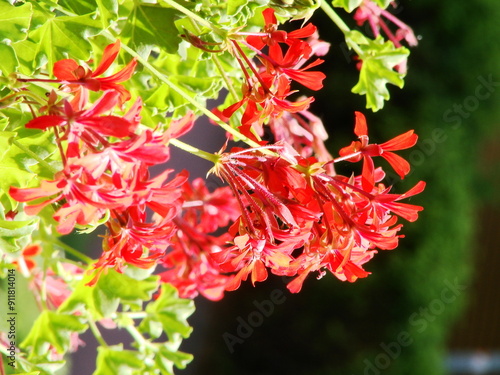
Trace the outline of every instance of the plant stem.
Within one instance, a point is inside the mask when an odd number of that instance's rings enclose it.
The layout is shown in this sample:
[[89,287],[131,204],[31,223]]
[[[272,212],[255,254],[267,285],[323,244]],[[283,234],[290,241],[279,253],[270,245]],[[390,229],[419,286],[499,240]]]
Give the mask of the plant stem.
[[166,84],[204,114],[229,133],[252,147],[260,147],[260,145],[254,141],[243,135],[236,129],[221,121],[218,116],[217,116],[198,102],[175,84],[168,79],[168,77],[161,73],[145,59],[132,49],[125,44],[121,44],[121,47],[131,55],[136,58],[142,64],[155,76],[161,81]]
[[[321,8],[325,13],[336,25],[344,34],[347,37],[350,32],[351,34],[351,29],[347,25],[335,11],[328,3],[327,1],[321,1]],[[346,38],[347,43],[360,57],[363,53],[363,52],[357,43],[351,40],[350,38],[348,42]]]
[[185,151],[204,159],[213,162],[214,164],[218,162],[219,156],[199,149],[195,147],[185,143],[177,139],[171,139],[169,142],[173,145]]
[[77,250],[66,244],[59,239],[55,238],[57,239],[54,239],[55,244],[60,247],[66,252],[81,260],[87,264],[91,264],[94,260],[92,258],[88,257]]
[[90,314],[91,313],[87,313],[87,318],[89,325],[90,329],[92,332],[98,343],[103,347],[108,347],[108,345],[104,339],[100,331],[95,322]]
[[353,158],[361,154],[360,150],[351,154],[336,158],[332,161],[335,163],[346,160]]
[[225,32],[224,32],[220,29],[216,27],[211,23],[205,19],[194,13],[189,10],[176,2],[172,0],[161,0],[165,3],[169,5],[183,13],[189,17],[193,20],[195,20],[200,24],[208,28],[220,36],[224,38],[226,37]]
[[41,165],[47,169],[54,174],[55,174],[59,171],[44,160],[42,159],[36,154],[21,143],[16,140],[17,139],[11,138],[10,142],[20,149],[25,153],[34,159]]
[[139,346],[146,347],[150,345],[150,344],[144,337],[137,329],[134,325],[126,325],[125,328],[133,338]]
[[[225,72],[219,59],[217,55],[212,53],[211,57],[225,83],[226,83],[226,87],[234,99],[237,100],[238,96],[236,91],[233,86],[231,81]],[[194,29],[199,33],[201,33],[201,31],[197,24],[191,19],[191,25],[192,23]]]

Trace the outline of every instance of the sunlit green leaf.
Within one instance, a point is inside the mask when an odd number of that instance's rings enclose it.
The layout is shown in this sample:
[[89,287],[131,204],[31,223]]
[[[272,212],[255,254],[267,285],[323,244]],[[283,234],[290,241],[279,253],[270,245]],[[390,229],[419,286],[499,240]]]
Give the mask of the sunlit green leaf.
[[90,58],[91,46],[87,39],[91,36],[98,34],[101,30],[101,26],[100,22],[92,18],[91,15],[83,15],[74,17],[64,16],[47,19],[43,25],[29,34],[30,40],[36,44],[34,56],[34,67],[41,67],[46,61],[51,68],[56,61],[69,57],[75,59],[87,60]]
[[393,2],[393,0],[374,0],[374,1],[380,8],[384,9],[388,7],[391,2]]
[[12,46],[0,43],[0,70],[6,75],[17,70],[17,67],[19,63],[16,55],[14,50]]
[[136,3],[120,36],[123,41],[142,55],[147,57],[153,47],[157,47],[170,53],[175,53],[181,40],[174,22],[174,18],[178,12],[176,10],[164,8],[149,4],[142,4]]
[[384,104],[384,100],[388,100],[390,96],[386,85],[390,83],[400,88],[404,85],[403,79],[405,75],[394,70],[395,66],[403,62],[409,54],[409,50],[403,47],[396,48],[391,41],[386,41],[380,36],[374,40],[367,38],[357,31],[351,31],[346,37],[346,41],[348,45],[355,43],[361,48],[362,52],[359,57],[362,63],[359,80],[351,92],[366,96],[367,104],[367,108],[377,111],[382,108]]
[[335,7],[340,7],[344,8],[347,12],[351,12],[359,6],[362,2],[362,0],[333,0],[331,4]]
[[137,303],[137,302],[151,299],[152,295],[158,288],[158,276],[150,276],[141,280],[135,279],[125,274],[121,274],[111,269],[101,275],[97,283],[93,286],[85,285],[90,282],[95,275],[91,274],[85,276],[78,284],[68,299],[60,306],[59,311],[64,312],[73,312],[77,310],[86,310],[92,313],[95,319],[101,319],[109,316],[117,310],[120,303]]
[[98,347],[97,366],[93,375],[108,375],[112,374],[129,375],[139,373],[135,370],[140,370],[144,368],[144,362],[142,356],[137,352],[123,349],[122,345],[118,345],[106,348],[102,347]]
[[228,0],[227,3],[227,14],[229,15],[233,15],[239,12],[248,2],[248,0]]
[[160,323],[164,331],[171,338],[175,338],[178,334],[185,338],[191,333],[192,329],[187,322],[187,318],[193,313],[194,309],[193,301],[186,299],[180,299],[176,289],[169,284],[163,284],[161,290],[160,297],[155,301],[148,304],[146,308],[148,315],[142,322],[140,328],[145,332],[150,332],[149,324],[153,322]]
[[173,365],[179,369],[183,369],[192,361],[193,357],[191,354],[182,352],[177,350],[173,350],[168,346],[168,342],[164,344],[160,345],[158,350],[155,356],[155,364],[166,373],[173,373]]
[[80,318],[76,316],[57,313],[49,310],[44,310],[34,323],[32,328],[29,334],[26,338],[20,345],[22,348],[29,349],[29,358],[48,354],[48,349],[51,345],[59,354],[63,354],[69,349],[70,343],[70,335],[74,332],[82,332],[87,329],[87,325],[82,323]]
[[26,39],[28,28],[29,30],[32,14],[32,5],[28,3],[18,6],[11,5],[7,2],[0,2],[0,43],[7,39],[12,43]]

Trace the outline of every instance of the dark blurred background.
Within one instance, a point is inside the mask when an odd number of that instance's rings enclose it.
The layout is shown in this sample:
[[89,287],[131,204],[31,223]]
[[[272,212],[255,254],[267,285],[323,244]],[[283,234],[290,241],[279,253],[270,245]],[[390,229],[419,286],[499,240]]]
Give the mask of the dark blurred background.
[[[410,25],[421,39],[417,48],[412,48],[404,90],[390,87],[391,99],[380,112],[372,113],[364,109],[366,99],[348,92],[358,79],[355,64],[345,53],[340,33],[319,10],[311,21],[319,27],[320,35],[333,44],[323,69],[328,77],[311,110],[322,118],[330,134],[329,147],[333,153],[354,139],[353,130],[354,110],[363,111],[367,116],[371,140],[380,143],[412,128],[419,136],[419,144],[405,154],[414,168],[412,174],[402,182],[394,182],[394,192],[404,192],[421,179],[427,182],[427,189],[409,202],[426,206],[419,220],[405,226],[400,246],[393,252],[380,252],[365,268],[373,274],[352,284],[344,283],[329,275],[318,281],[312,276],[306,281],[300,294],[292,295],[286,289],[285,280],[275,277],[253,288],[247,283],[217,303],[196,299],[197,310],[190,320],[194,330],[192,337],[183,344],[182,349],[193,354],[196,359],[180,374],[193,375],[341,374],[345,375],[412,374],[418,375],[465,374],[500,374],[500,298],[496,268],[500,265],[500,247],[497,241],[500,218],[500,116],[500,31],[500,2],[496,0],[456,1],[407,0],[400,2],[396,16]],[[353,29],[356,25],[346,15],[345,19]]]

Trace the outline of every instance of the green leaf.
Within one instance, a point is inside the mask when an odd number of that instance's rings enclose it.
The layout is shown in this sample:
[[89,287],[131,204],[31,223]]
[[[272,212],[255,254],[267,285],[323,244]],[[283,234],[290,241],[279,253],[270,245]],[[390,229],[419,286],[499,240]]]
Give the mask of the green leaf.
[[102,24],[103,28],[107,28],[110,24],[110,20],[114,19],[118,13],[118,0],[96,0],[98,10]]
[[61,59],[70,57],[75,59],[88,60],[92,49],[91,45],[87,39],[91,36],[96,35],[102,31],[100,22],[92,18],[91,15],[85,15],[73,17],[66,16],[49,18],[43,25],[29,34],[29,39],[36,44],[34,56],[33,67],[38,68],[48,63],[51,69],[55,62]]
[[160,296],[157,300],[148,304],[146,308],[147,316],[141,323],[139,328],[142,332],[146,332],[155,336],[157,324],[159,323],[170,339],[176,339],[180,335],[185,338],[190,335],[192,328],[187,324],[187,319],[194,311],[194,304],[192,300],[179,298],[177,291],[171,284],[162,284]]
[[77,1],[71,0],[58,0],[58,5],[78,15],[85,15],[94,12],[97,6],[96,1],[94,0]]
[[394,71],[395,66],[403,62],[409,54],[409,50],[403,47],[396,48],[391,41],[384,42],[383,37],[379,36],[375,41],[367,38],[357,31],[352,31],[346,35],[346,42],[351,47],[355,42],[362,51],[359,57],[362,61],[359,80],[356,85],[352,88],[352,92],[361,95],[366,95],[367,105],[365,106],[375,112],[384,107],[384,101],[390,98],[389,92],[386,86],[389,83],[402,88],[404,84],[404,79],[405,74]]
[[248,1],[249,0],[228,0],[227,3],[227,14],[230,15],[234,15],[241,11],[243,7],[247,5]]
[[8,74],[16,71],[19,64],[15,51],[12,46],[0,43],[0,69],[4,75],[8,75]]
[[[15,145],[9,145],[3,152],[0,162],[0,191],[7,192],[11,186],[23,188],[38,185],[39,178],[51,179],[53,176],[52,172],[39,164],[39,162]],[[25,147],[38,156],[41,160],[48,160],[57,148],[55,144],[53,133],[30,129],[19,129],[19,133],[16,140]],[[0,138],[5,142],[6,137],[11,137],[13,132],[0,132]],[[8,196],[13,208],[17,206],[17,202]]]
[[96,362],[97,364],[96,370],[92,375],[108,375],[112,374],[129,375],[139,373],[135,370],[142,370],[144,367],[144,361],[141,355],[137,352],[123,349],[122,344],[106,348],[102,347],[98,347],[98,353]]
[[48,350],[51,345],[59,354],[63,354],[69,349],[70,343],[70,333],[77,332],[81,333],[87,329],[87,325],[82,323],[80,318],[76,316],[57,313],[49,310],[44,310],[34,323],[32,329],[24,341],[19,345],[25,349],[30,349],[28,359],[44,355],[49,355]]
[[179,13],[175,10],[147,4],[140,4],[136,3],[127,21],[127,23],[120,35],[121,39],[140,54],[146,57],[148,56],[152,48],[157,47],[169,53],[176,53],[181,39],[174,22],[174,17]]
[[33,62],[34,62],[38,47],[37,44],[29,40],[24,40],[24,41],[12,44],[12,48],[13,48],[16,54],[17,59],[19,62],[19,71],[24,74],[31,75],[35,69]]
[[154,358],[156,365],[164,372],[168,374],[173,374],[173,365],[180,369],[184,369],[192,360],[193,356],[190,354],[175,350],[173,350],[167,343],[158,346],[158,350]]
[[351,12],[358,7],[359,7],[362,2],[362,0],[333,0],[331,4],[335,7],[339,7],[344,8],[347,12]]
[[150,276],[144,279],[140,280],[135,279],[125,274],[118,273],[117,271],[110,269],[106,274],[102,274],[97,282],[94,286],[87,286],[94,276],[93,274],[86,275],[76,286],[73,292],[60,307],[58,311],[69,313],[83,309],[89,311],[96,320],[108,317],[117,310],[120,303],[138,303],[145,300],[150,300],[153,293],[158,289],[158,276]]
[[393,0],[374,0],[375,3],[382,9],[386,9]]
[[[12,43],[26,39],[28,28],[29,30],[32,14],[32,5],[28,3],[20,6],[15,6],[11,5],[7,2],[0,2],[0,43],[8,39]],[[1,55],[3,59],[3,55]]]
[[28,243],[34,230],[36,230],[38,226],[39,218],[36,217],[30,220],[6,220],[0,219],[0,251],[13,252],[22,250]]

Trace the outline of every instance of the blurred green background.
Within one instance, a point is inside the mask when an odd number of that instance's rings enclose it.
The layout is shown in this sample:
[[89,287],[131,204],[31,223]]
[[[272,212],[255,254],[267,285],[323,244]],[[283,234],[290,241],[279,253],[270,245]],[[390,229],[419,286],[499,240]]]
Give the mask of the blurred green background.
[[[380,143],[412,128],[420,136],[417,146],[405,154],[414,168],[412,174],[402,182],[394,182],[394,192],[404,192],[421,179],[427,182],[426,191],[409,202],[426,206],[417,223],[406,224],[400,246],[393,252],[381,252],[365,267],[372,275],[353,284],[343,283],[328,275],[319,281],[310,276],[299,295],[289,294],[282,279],[274,278],[253,288],[247,284],[236,292],[228,293],[223,301],[215,303],[198,299],[196,313],[190,320],[195,332],[182,348],[194,354],[195,360],[182,374],[256,375],[279,374],[333,374],[358,375],[397,374],[434,375],[447,374],[445,357],[453,352],[481,350],[484,355],[500,349],[500,303],[496,266],[500,261],[496,239],[500,214],[499,203],[500,89],[500,2],[496,0],[456,1],[400,1],[397,17],[410,25],[421,39],[418,47],[411,49],[408,72],[404,89],[390,88],[392,98],[380,112],[372,113],[364,109],[364,99],[348,92],[358,79],[355,63],[346,57],[340,33],[319,10],[311,20],[319,29],[321,37],[333,43],[324,70],[328,77],[311,110],[322,118],[331,135],[329,146],[333,153],[353,140],[354,110],[362,110],[367,116],[371,140]],[[269,317],[259,318],[259,307],[266,305]],[[353,29],[356,25],[346,15],[345,19]],[[266,304],[273,296],[276,303]]]

